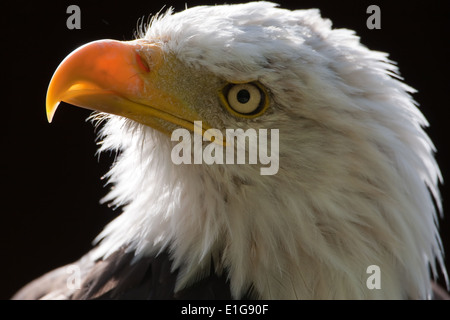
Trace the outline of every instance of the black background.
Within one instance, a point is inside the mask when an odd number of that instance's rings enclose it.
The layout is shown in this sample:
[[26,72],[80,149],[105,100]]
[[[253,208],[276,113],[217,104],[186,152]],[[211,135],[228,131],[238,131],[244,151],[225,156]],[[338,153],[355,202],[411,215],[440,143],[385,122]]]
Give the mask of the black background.
[[[200,4],[215,4],[221,1],[135,1],[25,1],[17,0],[1,6],[1,57],[2,69],[1,118],[2,142],[1,167],[0,260],[0,299],[7,299],[24,284],[45,272],[75,260],[91,248],[91,241],[102,229],[104,225],[119,213],[98,202],[108,191],[100,177],[108,171],[112,159],[105,155],[96,158],[95,129],[86,120],[90,111],[61,105],[51,125],[47,123],[45,112],[45,98],[47,86],[54,71],[64,57],[79,46],[90,41],[106,38],[121,40],[132,40],[138,19],[147,20],[149,15],[157,13],[164,5],[172,6],[178,11],[184,9],[186,3],[190,7]],[[450,148],[447,143],[450,83],[450,9],[447,1],[388,1],[332,0],[318,1],[277,1],[284,7],[293,9],[320,8],[323,16],[331,19],[335,27],[343,27],[356,30],[363,44],[374,50],[389,52],[392,60],[397,61],[402,75],[408,84],[420,91],[414,96],[431,125],[427,131],[437,147],[437,158],[445,180],[450,180]],[[66,26],[66,7],[76,3],[81,9],[81,30],[68,30]],[[381,30],[367,30],[367,8],[371,3],[381,7]],[[450,253],[450,218],[441,219],[441,231],[448,256]],[[450,187],[444,184],[441,189],[445,212],[450,212]],[[242,1],[226,1],[232,3]]]

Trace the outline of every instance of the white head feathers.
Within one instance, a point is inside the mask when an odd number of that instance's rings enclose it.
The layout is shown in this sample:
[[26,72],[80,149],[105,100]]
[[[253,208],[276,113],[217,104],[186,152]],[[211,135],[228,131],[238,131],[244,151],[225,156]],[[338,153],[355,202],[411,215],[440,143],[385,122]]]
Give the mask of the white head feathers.
[[[123,213],[103,230],[96,257],[108,255],[124,244],[137,251],[138,257],[169,248],[174,260],[174,266],[181,269],[178,287],[184,287],[207,272],[212,259],[217,272],[228,272],[234,298],[238,298],[251,289],[257,298],[426,298],[431,294],[429,265],[435,272],[436,260],[442,265],[441,245],[436,225],[436,213],[433,198],[440,204],[438,186],[440,173],[433,157],[433,146],[421,127],[427,124],[409,94],[414,90],[397,80],[397,69],[387,58],[386,54],[367,50],[351,30],[331,29],[331,21],[321,18],[318,10],[287,11],[265,1],[240,5],[197,7],[174,14],[170,11],[154,19],[143,38],[158,42],[167,53],[175,56],[187,69],[233,82],[258,80],[271,93],[270,111],[253,121],[237,120],[223,110],[215,97],[201,100],[203,115],[222,128],[276,128],[280,130],[280,170],[275,176],[261,176],[257,167],[250,165],[173,165],[170,154],[173,144],[168,137],[152,129],[122,118],[110,116],[102,131],[104,142],[101,149],[121,149],[121,154],[108,175],[114,187],[105,200],[123,208]],[[380,266],[382,279],[382,290],[368,290],[366,268],[371,265]]]

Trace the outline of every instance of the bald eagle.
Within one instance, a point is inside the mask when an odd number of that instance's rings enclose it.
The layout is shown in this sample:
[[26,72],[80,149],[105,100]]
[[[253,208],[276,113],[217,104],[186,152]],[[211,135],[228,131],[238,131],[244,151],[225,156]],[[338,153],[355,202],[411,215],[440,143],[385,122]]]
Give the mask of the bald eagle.
[[[177,13],[170,10],[155,17],[134,41],[101,40],[89,43],[72,52],[55,71],[47,92],[47,114],[50,122],[60,101],[96,111],[92,118],[102,123],[100,151],[117,150],[118,157],[107,175],[112,188],[104,200],[123,211],[97,238],[93,249],[70,266],[78,270],[79,286],[69,285],[67,267],[56,269],[27,285],[15,295],[15,299],[182,299],[187,298],[330,299],[428,299],[433,295],[432,279],[441,270],[446,278],[437,215],[442,210],[438,186],[441,176],[433,154],[435,148],[423,129],[428,124],[410,95],[415,90],[400,81],[397,68],[384,53],[372,51],[361,44],[352,30],[337,29],[315,9],[289,11],[266,1],[237,5],[199,6]],[[249,160],[253,149],[271,154],[275,170],[270,174],[261,174],[268,162]],[[231,163],[219,160],[225,149],[244,153],[244,161]],[[368,270],[377,270],[380,283],[376,287],[370,286]],[[201,160],[208,154],[214,161],[194,161],[199,150]],[[228,129],[234,129],[235,136],[226,135]],[[258,133],[255,141],[248,132]],[[174,162],[174,154],[184,161]],[[184,134],[173,138],[178,129]],[[200,149],[191,146],[200,141]]]

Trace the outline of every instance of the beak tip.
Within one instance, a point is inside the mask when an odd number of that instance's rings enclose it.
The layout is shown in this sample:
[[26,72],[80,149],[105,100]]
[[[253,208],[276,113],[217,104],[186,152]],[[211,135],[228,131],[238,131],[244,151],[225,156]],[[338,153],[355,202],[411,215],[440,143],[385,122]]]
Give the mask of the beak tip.
[[47,105],[46,110],[47,119],[48,123],[51,123],[57,108],[59,103],[57,103],[52,106]]

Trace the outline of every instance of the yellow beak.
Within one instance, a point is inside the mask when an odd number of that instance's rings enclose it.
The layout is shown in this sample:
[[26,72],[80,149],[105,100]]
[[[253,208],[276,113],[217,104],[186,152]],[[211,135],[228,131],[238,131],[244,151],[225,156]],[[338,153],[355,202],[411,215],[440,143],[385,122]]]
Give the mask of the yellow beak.
[[51,122],[59,104],[62,101],[84,108],[113,114],[126,117],[170,135],[173,129],[182,127],[194,132],[199,132],[194,125],[194,121],[202,121],[202,135],[210,127],[200,116],[181,99],[159,85],[161,80],[158,71],[165,62],[161,48],[155,44],[139,40],[124,42],[112,40],[101,40],[89,43],[77,49],[64,59],[55,72],[52,78],[47,92],[46,107],[48,121]]

